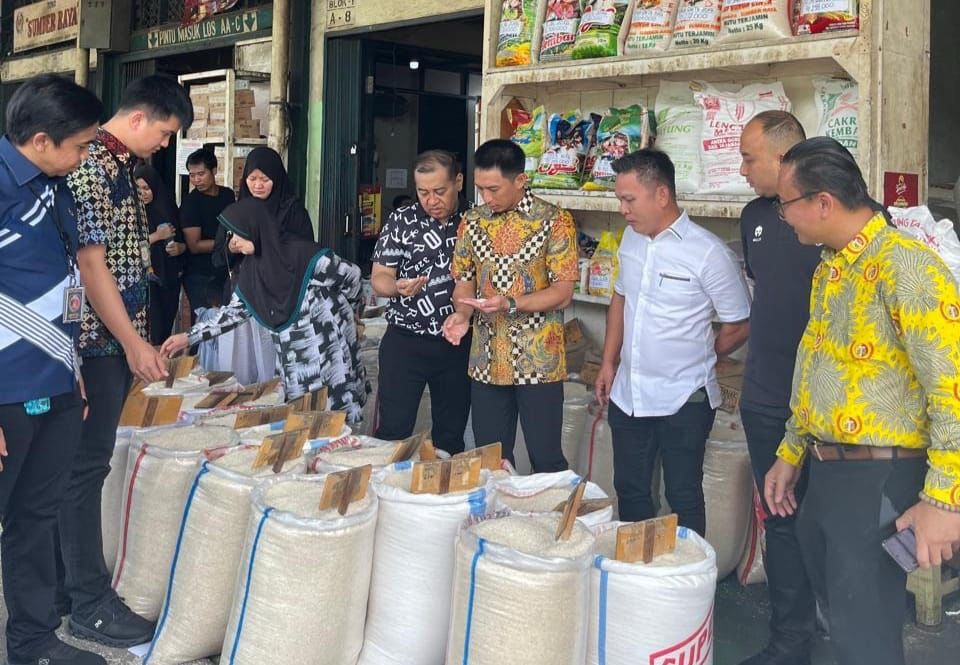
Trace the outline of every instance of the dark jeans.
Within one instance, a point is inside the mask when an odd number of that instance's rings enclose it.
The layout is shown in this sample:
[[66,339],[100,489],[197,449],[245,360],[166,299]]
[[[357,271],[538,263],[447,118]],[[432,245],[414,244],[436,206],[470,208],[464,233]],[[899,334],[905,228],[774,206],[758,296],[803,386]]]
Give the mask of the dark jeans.
[[227,275],[219,273],[192,273],[188,272],[183,275],[182,281],[190,306],[191,324],[195,323],[197,309],[201,307],[212,307],[215,303],[214,298],[220,298]]
[[[804,566],[803,559],[795,528],[795,516],[783,518],[772,515],[768,509],[764,523],[766,538],[765,567],[772,612],[770,621],[771,641],[780,651],[795,654],[800,658],[807,658],[815,628],[816,603],[811,585]],[[755,479],[762,498],[765,476],[776,460],[776,451],[784,435],[786,419],[742,408],[741,417],[748,444]],[[802,502],[808,483],[808,469],[805,465],[795,491],[798,501]]]
[[906,575],[881,546],[882,541],[895,532],[895,520],[916,502],[924,480],[927,464],[925,457],[897,460],[819,462],[810,458],[810,478],[807,493],[797,519],[796,528],[808,574],[818,599],[826,609],[835,660],[843,665],[904,665],[903,628],[906,611]]
[[3,460],[4,471],[0,473],[0,514],[2,518],[2,535],[0,539],[4,598],[8,613],[6,632],[8,658],[12,661],[28,662],[54,638],[54,632],[61,624],[55,608],[56,568],[54,537],[57,529],[57,516],[80,438],[82,405],[78,392],[52,397],[50,411],[40,416],[28,416],[22,403],[0,406],[0,423],[9,453]]
[[705,507],[703,489],[703,466],[706,439],[714,422],[715,412],[702,390],[694,394],[699,401],[688,401],[674,415],[655,417],[632,417],[610,402],[608,418],[612,434],[614,461],[614,484],[617,495],[620,519],[626,521],[641,521],[656,516],[651,488],[657,455],[661,456],[666,497],[672,509],[678,515],[679,523],[704,536],[706,526]]
[[454,346],[441,337],[418,335],[390,326],[382,339],[379,351],[379,422],[375,437],[386,440],[399,440],[409,437],[413,432],[424,387],[429,385],[432,417],[432,439],[436,446],[452,454],[464,451],[464,434],[470,410],[470,381],[467,372],[470,344],[470,337],[464,338],[459,346]]
[[115,445],[117,428],[124,401],[133,380],[124,356],[98,358],[86,358],[82,368],[90,409],[89,418],[83,423],[81,440],[60,512],[59,523],[60,542],[65,575],[65,589],[71,598],[73,614],[82,617],[89,614],[101,603],[112,596],[111,577],[103,559],[101,521],[101,494],[103,483],[110,470],[109,464]]
[[171,335],[175,319],[179,311],[181,287],[179,281],[174,285],[164,285],[150,284],[149,325],[151,343],[159,346]]
[[504,457],[514,464],[514,451],[518,413],[523,431],[527,449],[534,473],[563,471],[569,468],[561,449],[563,394],[563,382],[528,385],[502,386],[472,381],[472,426],[477,446],[498,442],[502,443]]

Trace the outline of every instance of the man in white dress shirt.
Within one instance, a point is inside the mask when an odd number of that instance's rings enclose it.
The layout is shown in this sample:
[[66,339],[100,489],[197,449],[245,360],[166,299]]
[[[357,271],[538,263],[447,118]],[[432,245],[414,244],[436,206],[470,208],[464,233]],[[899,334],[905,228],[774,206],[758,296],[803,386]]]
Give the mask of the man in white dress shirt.
[[655,517],[651,487],[656,455],[661,454],[667,500],[682,525],[704,535],[706,526],[702,471],[706,440],[721,398],[715,370],[717,357],[731,353],[744,343],[749,333],[750,300],[742,272],[734,256],[719,238],[691,221],[677,204],[674,165],[664,152],[643,149],[615,161],[616,193],[627,226],[619,250],[620,271],[608,313],[602,367],[595,385],[597,398],[609,407],[609,421],[613,435],[614,479],[621,520],[636,521]]

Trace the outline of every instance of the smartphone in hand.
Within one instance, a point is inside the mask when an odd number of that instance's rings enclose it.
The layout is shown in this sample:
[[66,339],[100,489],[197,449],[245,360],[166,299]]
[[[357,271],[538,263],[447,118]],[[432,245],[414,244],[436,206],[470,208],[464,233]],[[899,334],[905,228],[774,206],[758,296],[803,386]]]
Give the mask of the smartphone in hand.
[[910,573],[918,569],[919,565],[916,556],[916,537],[912,527],[908,527],[882,542],[882,547],[906,573]]

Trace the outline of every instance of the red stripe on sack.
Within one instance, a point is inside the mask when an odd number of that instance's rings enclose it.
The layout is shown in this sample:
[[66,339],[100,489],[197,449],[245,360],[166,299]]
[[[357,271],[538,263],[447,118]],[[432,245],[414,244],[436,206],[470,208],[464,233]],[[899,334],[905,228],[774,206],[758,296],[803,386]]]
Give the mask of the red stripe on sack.
[[591,435],[588,452],[588,467],[586,477],[587,480],[591,480],[594,459],[596,436],[597,429],[603,416],[603,407],[598,404],[596,404],[598,410],[591,429]]
[[127,500],[123,518],[123,525],[121,543],[121,550],[113,583],[114,590],[118,587],[124,567],[126,554],[131,506],[134,486],[143,460],[146,455],[148,446],[144,444],[141,449],[135,464],[131,477],[128,488]]

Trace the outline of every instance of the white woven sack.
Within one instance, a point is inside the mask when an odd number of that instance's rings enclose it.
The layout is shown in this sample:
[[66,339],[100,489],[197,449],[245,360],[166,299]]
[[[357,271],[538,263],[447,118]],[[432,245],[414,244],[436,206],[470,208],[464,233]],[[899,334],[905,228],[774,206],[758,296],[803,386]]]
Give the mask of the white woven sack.
[[485,514],[493,492],[493,482],[488,471],[482,471],[480,488],[472,491],[442,495],[410,493],[412,463],[404,462],[389,466],[376,473],[374,486],[380,500],[366,630],[359,665],[436,665],[442,662],[446,650],[447,628],[450,615],[450,590],[453,578],[455,543],[459,528],[468,517]]
[[580,449],[583,442],[583,435],[588,419],[588,408],[593,399],[593,391],[583,384],[572,382],[564,382],[563,419],[561,437],[561,445],[564,456],[569,466],[577,472],[582,474],[582,470],[578,468],[581,455]]
[[623,523],[615,522],[595,528],[598,555],[591,571],[591,593],[587,665],[634,665],[638,663],[700,665],[711,665],[713,661],[713,609],[717,578],[716,556],[712,547],[694,532],[682,527],[678,528],[678,545],[674,553],[660,557],[649,564],[615,561],[616,529]]
[[575,522],[570,540],[557,542],[554,537],[560,520],[557,515],[519,516],[512,515],[483,521],[464,527],[458,535],[446,663],[469,665],[502,665],[507,662],[528,665],[582,665],[585,658],[587,617],[589,598],[589,570],[594,554],[594,537],[582,523]]
[[613,476],[613,454],[612,433],[607,418],[607,410],[594,401],[589,405],[583,435],[583,441],[580,448],[580,461],[577,468],[589,479],[599,485],[608,496],[615,496],[615,492]]
[[108,571],[113,572],[116,563],[122,516],[124,479],[133,428],[118,428],[114,449],[110,463],[110,470],[104,482],[101,495],[101,518],[102,546],[105,563]]
[[[250,495],[257,484],[274,475],[270,465],[254,471],[252,467],[259,451],[259,446],[245,445],[226,450],[220,458],[203,461],[193,480],[182,515],[165,597],[155,637],[143,663],[151,665],[174,665],[218,654],[226,634],[251,510]],[[302,458],[285,463],[282,474],[304,473],[305,464]]]
[[177,530],[190,486],[206,450],[236,445],[238,439],[236,433],[228,428],[187,426],[183,427],[166,427],[140,431],[134,434],[130,448],[125,478],[121,525],[113,587],[135,613],[152,621],[158,618],[176,542]]
[[[515,476],[497,482],[494,504],[497,510],[507,509],[513,514],[530,515],[554,512],[554,508],[561,502],[566,501],[575,487],[579,484],[582,477],[570,470],[561,472],[536,474],[528,476]],[[590,528],[610,521],[613,517],[613,506],[602,509],[577,518]],[[584,494],[585,500],[609,498],[608,494],[595,483],[588,482]]]
[[269,663],[308,663],[312,665],[355,665],[361,649],[370,580],[378,501],[372,487],[363,499],[352,504],[344,517],[335,510],[318,510],[326,475],[268,479],[254,490],[251,497],[252,509],[230,620],[220,659],[221,665],[263,665]]

